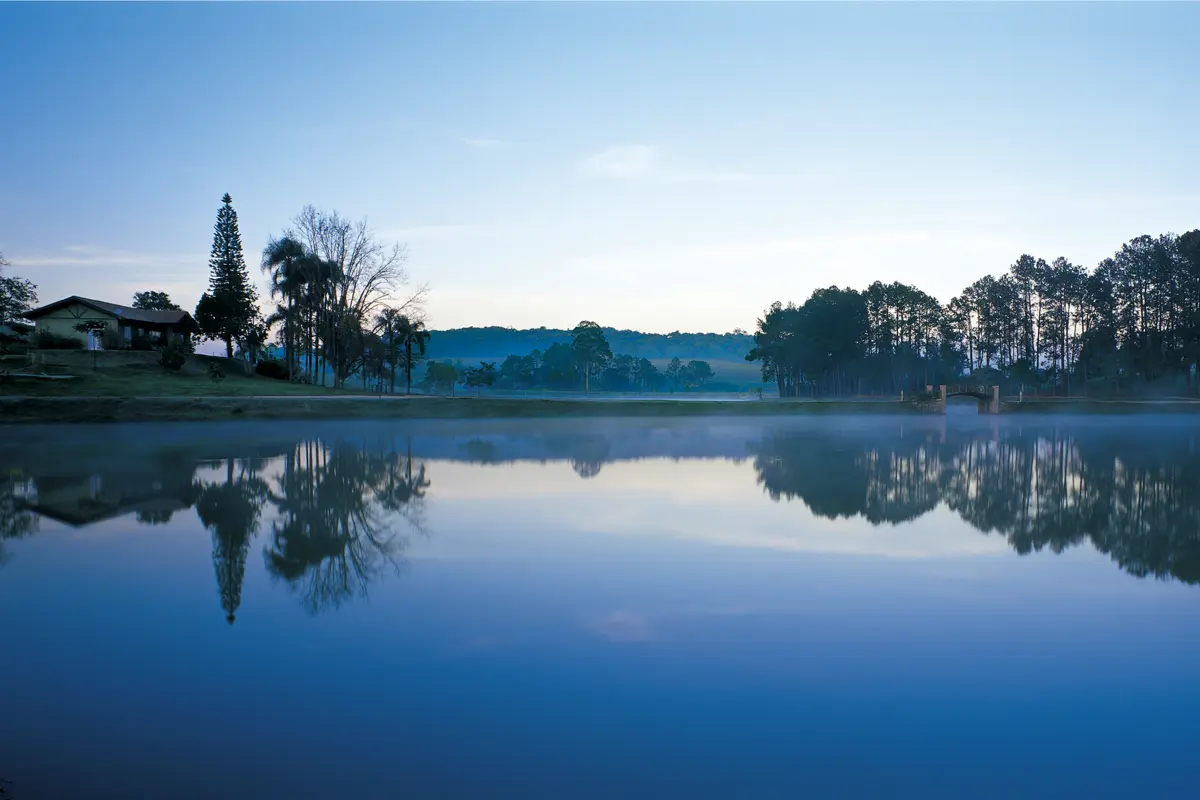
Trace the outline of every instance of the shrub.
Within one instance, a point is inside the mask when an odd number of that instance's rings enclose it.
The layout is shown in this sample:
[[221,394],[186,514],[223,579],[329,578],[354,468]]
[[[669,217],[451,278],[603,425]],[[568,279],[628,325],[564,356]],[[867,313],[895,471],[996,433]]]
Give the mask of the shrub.
[[289,380],[287,365],[281,361],[274,359],[264,359],[256,364],[255,369],[255,373],[263,377],[279,380]]
[[225,378],[225,374],[217,362],[211,361],[208,365],[208,377],[215,385],[219,385]]
[[33,341],[35,349],[66,350],[82,350],[84,346],[83,339],[71,336],[63,336],[47,331],[38,331],[35,335]]
[[160,364],[167,372],[177,372],[182,369],[187,359],[187,351],[185,345],[177,339],[168,342],[165,346],[160,349]]
[[142,334],[133,337],[129,343],[130,349],[137,351],[148,351],[156,349],[164,349],[163,346],[158,346],[158,343],[150,337]]
[[105,350],[118,350],[123,348],[126,344],[116,330],[109,328],[104,330],[101,336],[101,348]]

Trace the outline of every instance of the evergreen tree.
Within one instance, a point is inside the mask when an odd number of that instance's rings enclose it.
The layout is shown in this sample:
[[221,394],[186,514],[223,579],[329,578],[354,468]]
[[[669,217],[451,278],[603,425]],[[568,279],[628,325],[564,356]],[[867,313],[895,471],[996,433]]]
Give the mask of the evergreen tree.
[[231,206],[232,198],[227,192],[222,199],[223,205],[219,210],[214,228],[214,238],[210,260],[210,289],[200,298],[195,316],[202,333],[206,338],[224,340],[227,348],[227,357],[233,358],[233,343],[243,336],[258,316],[257,295],[251,282],[244,259],[236,212]]

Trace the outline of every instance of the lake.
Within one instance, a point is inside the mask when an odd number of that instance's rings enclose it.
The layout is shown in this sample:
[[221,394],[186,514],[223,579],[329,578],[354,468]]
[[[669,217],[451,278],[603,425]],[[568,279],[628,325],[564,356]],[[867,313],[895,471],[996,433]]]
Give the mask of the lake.
[[230,798],[299,797],[1191,797],[1200,724],[1200,459],[1192,417],[1084,418],[948,417],[540,421],[160,424],[0,428],[0,772],[12,797]]

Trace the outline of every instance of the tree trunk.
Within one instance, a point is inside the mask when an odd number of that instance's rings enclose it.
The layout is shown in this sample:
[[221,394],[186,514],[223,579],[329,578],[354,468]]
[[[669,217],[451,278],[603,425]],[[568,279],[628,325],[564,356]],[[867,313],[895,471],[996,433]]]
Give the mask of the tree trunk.
[[321,386],[325,387],[325,367],[327,363],[327,356],[325,352],[326,338],[324,327],[327,323],[323,307],[324,303],[324,294],[322,293],[319,298],[316,314],[316,344],[315,369],[320,375]]
[[292,296],[288,295],[287,308],[285,323],[285,347],[286,351],[285,356],[287,364],[288,378],[289,382],[294,382],[294,304]]
[[412,369],[411,346],[411,341],[406,341],[405,346],[405,354],[406,358],[405,363],[406,391],[406,395],[411,395],[411,375]]

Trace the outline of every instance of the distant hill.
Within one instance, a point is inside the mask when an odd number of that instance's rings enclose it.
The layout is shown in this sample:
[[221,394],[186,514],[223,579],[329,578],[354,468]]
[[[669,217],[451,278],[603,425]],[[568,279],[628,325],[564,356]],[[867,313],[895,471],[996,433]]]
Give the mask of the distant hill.
[[[433,330],[426,355],[433,360],[456,359],[502,358],[508,355],[526,355],[535,350],[545,350],[555,343],[570,343],[572,338],[569,330],[543,328],[522,330],[500,327]],[[678,357],[682,359],[741,361],[754,345],[752,337],[744,334],[688,333],[677,332],[661,334],[605,328],[605,333],[613,353],[656,359]]]

